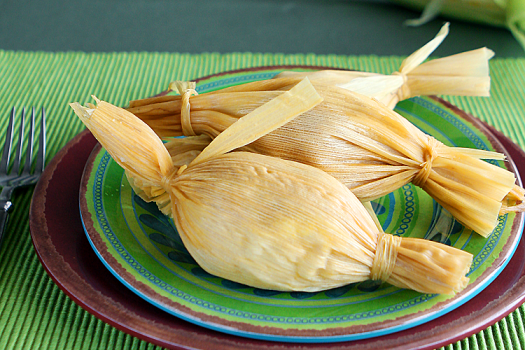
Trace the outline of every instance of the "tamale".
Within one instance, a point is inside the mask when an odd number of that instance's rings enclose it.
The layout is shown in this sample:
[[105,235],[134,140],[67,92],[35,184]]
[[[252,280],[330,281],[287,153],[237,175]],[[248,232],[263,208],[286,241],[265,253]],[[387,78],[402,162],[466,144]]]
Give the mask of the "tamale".
[[428,95],[484,96],[490,96],[490,79],[488,62],[495,53],[486,47],[424,62],[434,50],[438,47],[448,34],[450,25],[446,22],[434,39],[404,59],[398,71],[388,75],[365,72],[338,70],[324,70],[313,72],[306,72],[286,71],[279,74],[275,78],[290,77],[301,77],[308,76],[311,81],[318,81],[325,84],[331,84],[372,97],[393,109],[398,102],[415,96]]
[[[282,126],[279,115],[291,116],[287,111],[294,106],[284,104],[276,111],[270,108],[259,114],[259,108],[245,116],[247,123],[240,121],[234,124],[212,142],[188,165],[176,166],[160,138],[141,120],[129,112],[99,100],[97,106],[83,107],[77,103],[71,105],[77,114],[102,145],[125,170],[133,186],[145,200],[158,202],[163,211],[171,215],[186,248],[201,267],[211,274],[253,287],[284,291],[319,291],[369,279],[381,280],[403,288],[409,288],[425,293],[452,293],[462,290],[468,283],[467,273],[472,260],[471,254],[443,244],[422,239],[406,238],[381,233],[362,204],[347,187],[323,171],[307,165],[249,152],[227,152],[248,143],[272,130],[270,124],[264,122],[264,118],[272,118],[274,127]],[[199,140],[193,138],[188,149],[180,149],[181,155],[199,148]]]
[[[424,133],[399,114],[374,99],[342,88],[313,81],[316,90],[324,98],[323,102],[281,127],[241,149],[314,166],[330,174],[347,186],[363,202],[379,198],[411,182],[423,189],[454,216],[460,223],[486,237],[492,232],[498,221],[498,215],[513,211],[523,211],[524,190],[515,184],[516,180],[513,173],[484,161],[481,159],[504,159],[503,155],[483,150],[449,147]],[[161,136],[183,136],[183,123],[191,133],[185,136],[205,134],[213,139],[244,115],[287,90],[298,82],[299,78],[280,78],[244,84],[209,93],[192,96],[187,103],[191,105],[191,112],[182,119],[181,112],[182,105],[180,96],[170,96],[170,101],[131,107],[127,109],[143,120]]]

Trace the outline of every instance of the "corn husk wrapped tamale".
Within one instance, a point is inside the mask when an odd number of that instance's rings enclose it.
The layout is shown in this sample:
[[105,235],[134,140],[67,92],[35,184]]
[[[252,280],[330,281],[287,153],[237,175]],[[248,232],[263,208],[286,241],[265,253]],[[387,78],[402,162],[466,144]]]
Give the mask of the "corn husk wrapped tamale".
[[311,81],[319,81],[320,83],[331,84],[372,97],[393,109],[398,102],[415,96],[426,95],[486,96],[490,95],[489,59],[493,57],[494,52],[486,48],[482,48],[424,62],[434,50],[438,47],[448,34],[450,24],[446,23],[434,39],[406,58],[402,63],[398,71],[390,75],[354,71],[332,70],[324,70],[313,72],[303,72],[287,71],[280,73],[275,77],[301,77],[308,76]]
[[[282,158],[314,166],[330,174],[343,183],[363,202],[379,198],[411,182],[420,187],[428,193],[460,222],[483,236],[490,234],[498,222],[498,215],[511,211],[524,211],[524,205],[516,206],[524,200],[524,190],[515,184],[515,174],[480,159],[504,159],[502,154],[482,150],[448,147],[424,133],[399,114],[371,98],[336,86],[312,82],[325,101],[285,125],[249,144],[243,150]],[[244,84],[209,93],[188,97],[195,90],[180,84],[172,84],[183,96],[171,96],[169,101],[154,103],[140,101],[131,104],[129,110],[143,120],[161,136],[204,135],[214,138],[242,116],[294,86],[300,80],[296,78],[280,78]]]
[[[163,212],[171,214],[184,244],[197,263],[209,273],[254,287],[285,291],[319,291],[369,279],[382,280],[397,286],[427,293],[453,293],[464,288],[468,282],[467,273],[472,260],[472,254],[442,244],[422,239],[398,237],[380,232],[361,202],[341,183],[323,171],[304,164],[248,152],[227,152],[252,141],[272,129],[263,119],[272,119],[274,126],[282,125],[281,116],[291,117],[289,111],[296,103],[288,95],[283,100],[281,95],[247,115],[225,131],[205,148],[186,166],[186,154],[201,150],[198,137],[184,143],[188,147],[180,148],[178,154],[170,155],[160,139],[146,124],[129,112],[102,101],[95,106],[83,107],[76,103],[72,105],[76,113],[109,153],[125,170],[131,184],[145,200],[156,201]],[[267,110],[266,105],[275,102],[279,109]]]

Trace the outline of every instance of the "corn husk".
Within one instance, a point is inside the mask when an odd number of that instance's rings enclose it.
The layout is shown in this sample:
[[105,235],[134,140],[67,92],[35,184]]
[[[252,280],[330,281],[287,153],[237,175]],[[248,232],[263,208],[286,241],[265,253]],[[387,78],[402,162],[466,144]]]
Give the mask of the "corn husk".
[[525,3],[520,0],[478,0],[474,1],[460,0],[392,0],[399,4],[413,9],[422,11],[420,18],[406,20],[404,25],[413,26],[420,26],[429,22],[439,16],[443,16],[476,23],[486,24],[498,27],[504,27],[508,28],[522,47],[525,48]]
[[[351,91],[313,81],[314,87],[325,100],[314,108],[243,148],[243,150],[282,158],[314,166],[330,174],[343,183],[363,202],[379,198],[411,182],[421,187],[454,216],[460,223],[486,237],[497,225],[499,214],[523,210],[524,190],[516,185],[514,173],[488,163],[480,159],[505,159],[502,154],[482,150],[448,147],[422,132],[399,114],[373,99]],[[214,138],[244,115],[287,90],[300,80],[293,78],[280,78],[240,85],[213,92],[191,97],[191,116],[185,120],[191,125],[193,134],[204,135]],[[133,102],[128,110],[134,113],[162,136],[182,136],[181,117],[181,96],[165,96],[161,102],[150,99]]]
[[459,19],[473,22],[487,24],[500,27],[506,26],[506,13],[505,8],[507,3],[514,1],[512,0],[478,0],[474,1],[458,0],[391,0],[399,4],[413,9],[422,11],[420,18],[409,19],[405,21],[405,25],[410,26],[420,26],[429,22],[441,14],[447,17]]
[[[83,107],[77,103],[71,105],[79,117],[116,161],[125,169],[130,182],[145,200],[157,202],[164,212],[168,208],[186,248],[201,267],[211,274],[254,287],[285,291],[319,291],[369,279],[381,280],[403,288],[409,288],[426,293],[453,293],[464,288],[468,282],[467,273],[472,260],[472,254],[438,243],[421,239],[398,237],[380,232],[365,208],[347,187],[323,171],[304,164],[248,152],[227,152],[250,142],[268,132],[282,123],[279,117],[289,118],[293,104],[281,103],[278,97],[245,116],[247,123],[241,119],[213,141],[192,161],[179,167],[172,162],[179,154],[170,154],[158,136],[144,123],[129,112],[99,100],[97,106]],[[192,137],[180,154],[199,150],[201,140]],[[276,112],[265,107],[276,100],[281,108]],[[275,119],[270,124],[265,119]]]
[[494,56],[494,52],[486,48],[482,48],[424,62],[434,50],[438,47],[448,34],[450,25],[446,23],[439,32],[434,39],[406,58],[402,63],[398,71],[388,75],[364,72],[337,70],[324,70],[313,72],[304,72],[286,71],[279,74],[275,78],[292,77],[298,78],[308,76],[310,80],[326,84],[331,84],[372,97],[393,109],[398,102],[415,96],[428,95],[484,96],[490,96],[490,78],[488,60]]

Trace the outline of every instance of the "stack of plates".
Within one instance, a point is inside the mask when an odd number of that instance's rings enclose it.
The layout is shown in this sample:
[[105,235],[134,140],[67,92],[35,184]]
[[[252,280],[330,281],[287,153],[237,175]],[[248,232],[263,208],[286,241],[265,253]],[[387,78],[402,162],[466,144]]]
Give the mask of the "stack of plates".
[[[500,217],[498,225],[489,237],[484,238],[463,227],[425,193],[411,184],[373,202],[374,208],[385,231],[392,234],[436,240],[473,253],[474,261],[469,273],[470,285],[457,295],[437,295],[423,294],[369,281],[317,293],[287,293],[256,289],[210,275],[199,267],[184,248],[172,221],[163,216],[155,206],[144,202],[133,193],[122,170],[88,132],[84,132],[67,144],[48,167],[35,192],[31,212],[31,232],[36,251],[45,268],[60,288],[81,306],[104,321],[137,337],[168,348],[258,349],[335,347],[343,349],[390,348],[435,348],[469,336],[499,320],[521,304],[525,288],[522,279],[525,247],[520,242],[524,220],[524,214],[508,214]],[[425,132],[448,145],[497,151],[507,155],[508,161],[493,163],[512,171],[520,180],[516,164],[524,164],[525,154],[507,138],[466,113],[436,97],[418,97],[399,103],[396,110]],[[268,79],[284,69],[305,69],[305,67],[268,67],[224,73],[198,80],[199,93],[257,80]]]

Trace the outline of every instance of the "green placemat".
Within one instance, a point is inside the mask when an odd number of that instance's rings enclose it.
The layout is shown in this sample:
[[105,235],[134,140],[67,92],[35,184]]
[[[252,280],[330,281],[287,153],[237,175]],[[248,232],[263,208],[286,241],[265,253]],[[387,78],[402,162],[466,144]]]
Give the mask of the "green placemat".
[[[72,138],[85,128],[67,105],[70,101],[91,102],[90,95],[94,93],[100,98],[117,105],[126,105],[129,100],[145,97],[163,91],[171,80],[189,80],[219,72],[243,68],[272,65],[310,65],[346,68],[383,73],[390,73],[398,69],[403,57],[290,55],[241,53],[223,54],[124,53],[91,54],[74,52],[60,53],[0,51],[0,140],[3,140],[9,112],[12,107],[34,106],[38,108],[45,106],[48,118],[48,161]],[[126,334],[104,323],[79,307],[54,284],[39,262],[31,242],[28,220],[32,189],[16,192],[16,207],[11,216],[0,252],[0,349],[156,349],[159,348]],[[523,148],[525,148],[525,59],[496,59],[491,60],[492,94],[491,98],[463,97],[443,97],[448,101],[494,126]],[[501,321],[479,333],[444,348],[449,349],[520,349],[525,347],[525,307],[522,306]]]

